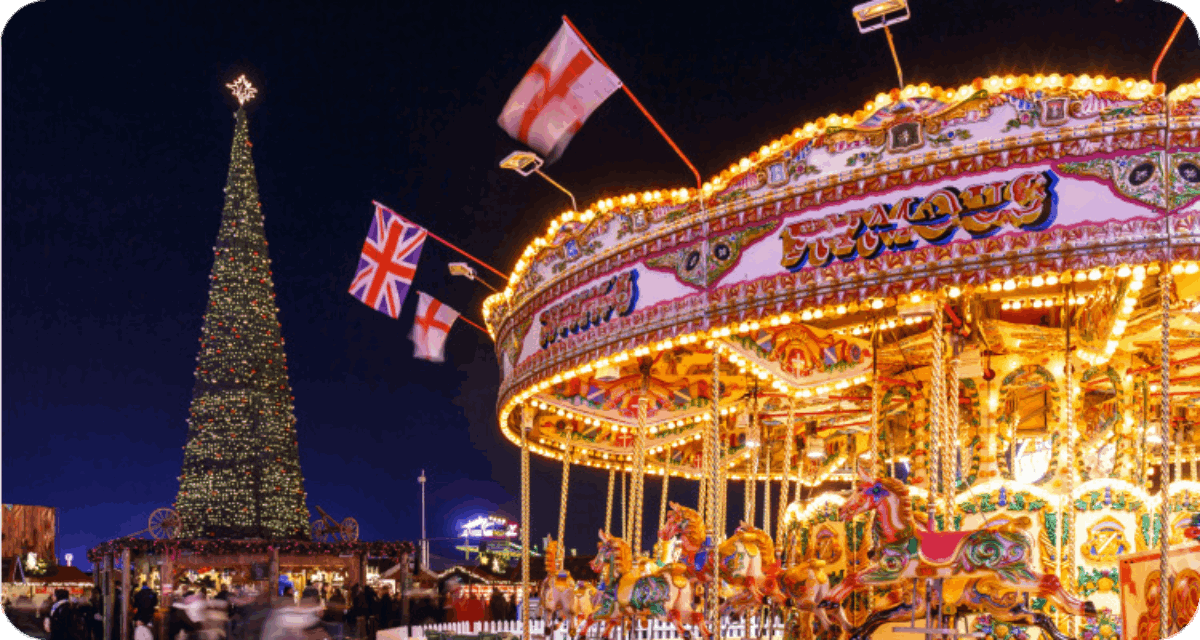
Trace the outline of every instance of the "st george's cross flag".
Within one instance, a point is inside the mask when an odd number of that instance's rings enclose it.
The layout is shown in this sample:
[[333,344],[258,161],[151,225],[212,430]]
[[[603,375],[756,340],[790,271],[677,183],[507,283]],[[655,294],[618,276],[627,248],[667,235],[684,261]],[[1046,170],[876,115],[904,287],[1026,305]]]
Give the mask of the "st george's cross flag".
[[427,236],[426,230],[410,222],[376,201],[374,216],[365,241],[355,277],[349,290],[352,295],[378,311],[397,318],[414,276],[423,244]]
[[418,304],[410,336],[414,344],[414,357],[434,362],[444,362],[444,347],[450,328],[459,316],[458,312],[423,292],[418,290]]
[[499,124],[509,135],[536,150],[550,163],[558,158],[574,134],[598,106],[621,86],[621,81],[605,64],[595,58],[573,28],[565,23],[512,93],[498,120]]

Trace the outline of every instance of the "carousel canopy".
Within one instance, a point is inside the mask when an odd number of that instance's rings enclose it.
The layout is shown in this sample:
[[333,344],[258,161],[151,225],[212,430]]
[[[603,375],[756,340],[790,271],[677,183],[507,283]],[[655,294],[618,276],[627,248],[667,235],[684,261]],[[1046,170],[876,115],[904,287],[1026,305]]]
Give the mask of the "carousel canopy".
[[[1200,81],[1173,89],[1132,79],[1042,74],[986,78],[958,88],[912,86],[875,97],[854,114],[820,118],[766,144],[702,186],[606,197],[583,212],[566,211],[526,248],[503,291],[485,301],[484,314],[502,365],[499,421],[504,435],[517,444],[525,424],[535,453],[600,468],[631,469],[641,424],[648,473],[699,477],[702,428],[712,420],[714,395],[720,401],[720,456],[731,479],[799,468],[808,485],[839,476],[872,434],[890,459],[917,465],[927,458],[934,314],[943,314],[958,395],[948,411],[973,480],[990,455],[1028,482],[1043,482],[1055,472],[1051,458],[1070,410],[1083,475],[1129,474],[1135,461],[1118,436],[1144,432],[1151,447],[1161,432],[1156,379],[1161,357],[1161,269],[1170,270],[1171,394],[1178,456],[1195,456],[1189,414],[1200,395],[1200,250],[1197,246],[1200,182]],[[1066,385],[1068,347],[1073,375]]]

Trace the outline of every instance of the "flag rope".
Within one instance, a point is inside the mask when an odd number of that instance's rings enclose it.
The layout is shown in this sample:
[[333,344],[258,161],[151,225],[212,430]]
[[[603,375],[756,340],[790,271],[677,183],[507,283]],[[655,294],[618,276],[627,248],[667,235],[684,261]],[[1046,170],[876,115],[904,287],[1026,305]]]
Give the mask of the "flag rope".
[[[630,90],[623,80],[620,85],[626,94],[670,145],[673,149],[692,171],[696,179],[697,189],[701,188],[702,180],[698,171],[677,145]],[[564,13],[562,19],[580,39],[598,61],[615,74],[613,70]]]
[[[439,242],[489,270],[507,282],[508,278],[505,274],[485,262],[462,249],[431,232],[428,228],[422,227],[428,237]],[[373,204],[384,207],[394,212],[391,208],[377,201],[373,201]]]

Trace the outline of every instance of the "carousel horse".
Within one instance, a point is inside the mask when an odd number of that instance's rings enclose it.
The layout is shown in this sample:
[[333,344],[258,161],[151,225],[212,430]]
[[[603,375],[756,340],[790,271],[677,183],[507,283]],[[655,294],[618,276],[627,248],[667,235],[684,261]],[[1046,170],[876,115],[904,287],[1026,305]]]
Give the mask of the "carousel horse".
[[752,610],[762,608],[768,599],[781,606],[785,601],[785,597],[776,584],[781,565],[775,556],[774,543],[766,532],[742,521],[736,532],[717,547],[717,559],[721,579],[732,587],[734,594],[725,604],[724,611],[737,612],[742,618]]
[[565,619],[568,626],[568,633],[573,635],[578,607],[575,582],[566,570],[556,572],[558,553],[558,542],[550,538],[546,545],[545,558],[545,570],[547,575],[540,588],[540,605],[544,626],[548,636],[553,634]]
[[703,584],[712,580],[712,567],[710,553],[712,546],[711,538],[707,538],[705,524],[696,511],[671,501],[666,520],[659,534],[660,541],[666,543],[678,539],[680,558],[690,571],[694,573]]
[[[978,530],[938,532],[918,524],[913,517],[907,486],[897,479],[873,478],[861,471],[848,501],[839,509],[839,518],[848,523],[854,516],[870,511],[875,511],[872,528],[878,542],[866,569],[852,572],[818,604],[822,608],[841,609],[841,602],[858,588],[904,586],[916,579],[943,579],[941,602],[959,609],[970,608],[991,614],[995,619],[1017,624],[1033,624],[1055,640],[1069,640],[1046,615],[1029,610],[1018,598],[1018,593],[1027,593],[1053,601],[1065,614],[1095,616],[1094,605],[1070,595],[1054,575],[1035,572],[1032,567],[1032,545],[1023,530],[1029,523],[1027,516]],[[866,639],[881,625],[912,611],[914,605],[901,603],[872,613],[864,623],[855,628],[848,628],[848,640]]]
[[674,624],[681,638],[690,639],[692,634],[683,627],[684,623],[697,624],[706,640],[712,640],[712,635],[705,625],[703,613],[693,610],[695,591],[695,578],[680,562],[651,568],[647,573],[635,569],[629,544],[619,538],[610,536],[601,530],[597,554],[589,566],[601,577],[593,602],[594,609],[577,638],[584,638],[592,624],[598,620],[606,623],[600,637],[607,639],[615,623],[647,617],[668,621]]
[[[767,598],[781,605],[785,598],[776,585],[776,578],[780,571],[780,565],[775,556],[774,543],[765,531],[743,522],[731,537],[718,545],[715,556],[721,581],[731,586],[731,597],[724,607],[726,611],[732,610],[743,614],[753,608],[762,606]],[[670,510],[660,536],[663,541],[680,538],[681,558],[690,570],[698,574],[698,579],[706,583],[712,580],[712,563],[708,551],[712,542],[705,537],[704,523],[695,511],[678,503],[670,503]]]
[[[589,582],[580,579],[576,584],[574,591],[574,605],[572,611],[573,623],[577,624],[581,622],[586,622],[587,618],[594,612],[594,607],[593,603],[597,590],[596,586]],[[577,628],[572,625],[571,629]]]

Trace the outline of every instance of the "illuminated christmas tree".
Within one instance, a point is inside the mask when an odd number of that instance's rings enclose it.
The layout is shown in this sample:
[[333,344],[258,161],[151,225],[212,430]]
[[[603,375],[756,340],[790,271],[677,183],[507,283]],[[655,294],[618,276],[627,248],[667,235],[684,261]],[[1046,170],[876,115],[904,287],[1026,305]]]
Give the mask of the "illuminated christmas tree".
[[216,243],[207,307],[203,323],[179,493],[175,504],[180,518],[179,538],[308,538],[308,520],[290,387],[266,241],[244,105],[256,92],[243,77],[230,85],[239,101],[221,224]]

